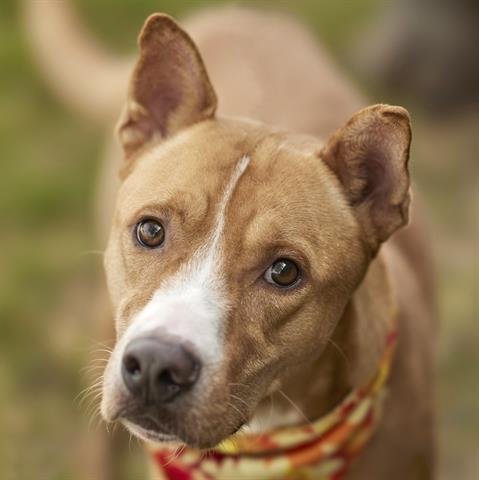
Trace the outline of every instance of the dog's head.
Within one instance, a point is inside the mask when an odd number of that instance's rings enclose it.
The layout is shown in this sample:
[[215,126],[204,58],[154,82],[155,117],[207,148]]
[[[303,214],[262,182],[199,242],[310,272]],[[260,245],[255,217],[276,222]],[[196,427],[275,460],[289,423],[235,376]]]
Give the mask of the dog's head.
[[191,39],[168,16],[154,15],[147,21],[140,38],[141,55],[133,74],[128,102],[118,129],[126,160],[105,262],[108,284],[115,309],[118,340],[104,375],[102,414],[106,420],[120,419],[135,435],[152,440],[179,440],[198,447],[210,447],[230,435],[250,419],[260,401],[276,390],[289,367],[318,358],[381,242],[406,222],[409,199],[407,165],[410,137],[409,116],[403,108],[378,105],[359,112],[325,144],[318,139],[288,134],[251,121],[216,118],[216,97],[199,54]]

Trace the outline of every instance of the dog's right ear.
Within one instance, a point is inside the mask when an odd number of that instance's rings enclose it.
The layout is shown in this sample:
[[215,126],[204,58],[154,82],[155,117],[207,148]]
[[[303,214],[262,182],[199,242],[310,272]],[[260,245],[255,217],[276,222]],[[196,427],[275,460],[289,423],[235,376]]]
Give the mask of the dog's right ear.
[[217,99],[200,55],[191,38],[177,24],[171,17],[163,14],[154,14],[147,19],[139,37],[140,57],[133,71],[127,104],[118,126],[119,137],[127,158],[135,154],[150,141],[160,138],[165,138],[188,126],[203,120],[213,117],[217,106]]

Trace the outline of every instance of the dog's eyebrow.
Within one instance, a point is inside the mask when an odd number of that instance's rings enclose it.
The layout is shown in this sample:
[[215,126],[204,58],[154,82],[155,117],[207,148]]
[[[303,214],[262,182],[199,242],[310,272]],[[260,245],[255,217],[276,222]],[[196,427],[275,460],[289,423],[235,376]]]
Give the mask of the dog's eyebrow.
[[189,207],[189,203],[184,197],[183,192],[175,192],[175,194],[168,195],[166,198],[160,201],[153,201],[142,206],[130,215],[130,219],[129,223],[136,223],[140,217],[149,215],[161,218],[162,219],[167,220],[174,215],[179,217],[183,223],[187,220],[191,207]]
[[139,209],[132,215],[133,222],[137,221],[137,219],[143,216],[151,215],[163,219],[169,219],[172,215],[172,214],[177,216],[183,221],[185,221],[187,217],[188,211],[187,207],[181,205],[176,202],[174,203],[170,201],[166,202],[152,202],[144,205]]

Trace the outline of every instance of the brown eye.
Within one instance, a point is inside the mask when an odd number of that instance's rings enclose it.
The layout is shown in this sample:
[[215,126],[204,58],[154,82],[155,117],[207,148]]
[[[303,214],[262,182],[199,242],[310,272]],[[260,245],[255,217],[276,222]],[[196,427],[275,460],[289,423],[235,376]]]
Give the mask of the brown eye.
[[287,259],[278,259],[267,269],[264,275],[264,279],[269,283],[281,287],[287,287],[291,286],[296,283],[299,278],[299,269],[297,265],[291,260]]
[[156,248],[160,246],[163,242],[165,237],[165,233],[163,225],[159,221],[155,219],[144,219],[137,224],[136,229],[136,237],[139,244],[147,248]]

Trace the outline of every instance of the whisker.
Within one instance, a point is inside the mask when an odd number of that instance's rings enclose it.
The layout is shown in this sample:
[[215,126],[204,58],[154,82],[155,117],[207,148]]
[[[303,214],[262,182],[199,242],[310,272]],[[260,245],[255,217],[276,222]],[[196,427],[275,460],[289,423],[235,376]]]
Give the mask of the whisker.
[[86,367],[79,372],[81,376],[90,379],[93,374],[97,375],[98,374],[103,374],[101,373],[105,371],[106,365],[95,365],[97,366],[92,366]]
[[99,427],[103,420],[100,414],[100,407],[101,406],[97,405],[93,413],[90,417],[90,419],[87,427],[88,431],[92,431],[92,426],[93,422],[98,421],[96,424],[96,428],[100,428]]
[[100,402],[98,401],[101,397],[101,392],[99,392],[96,396],[92,398],[90,403],[88,407],[87,408],[87,416],[93,416],[94,413],[98,413],[100,408]]
[[281,390],[278,390],[278,394],[279,392],[290,404],[305,420],[308,423],[310,423],[310,420],[308,418],[297,404]]
[[[112,351],[112,349],[108,349],[105,347],[103,348],[96,348],[94,351],[90,352],[94,355],[98,355],[102,353],[106,353],[108,356],[111,355]],[[93,360],[100,359],[104,359],[104,357],[99,356],[94,358],[93,359]]]
[[351,367],[350,366],[350,362],[346,354],[345,353],[337,343],[330,338],[329,337],[328,341],[334,348],[336,352],[338,352],[340,356],[345,362],[347,370],[350,371]]
[[168,466],[169,465],[172,463],[179,457],[178,452],[181,447],[181,443],[180,445],[176,446],[174,451],[171,454],[164,466]]
[[177,445],[174,450],[171,454],[165,466],[166,466],[172,463],[179,458],[179,452],[181,448],[181,444],[179,445]]
[[119,427],[119,422],[111,423],[105,422],[105,426],[107,430],[107,431],[110,435],[114,435],[117,431]]
[[78,408],[82,406],[88,398],[95,394],[101,393],[102,389],[102,384],[103,378],[101,377],[93,384],[89,386],[84,389],[74,398],[73,402],[78,404]]
[[271,394],[269,397],[270,401],[270,407],[268,423],[271,425],[273,419],[274,411],[274,398]]
[[130,456],[132,454],[132,450],[131,446],[132,438],[133,437],[130,431],[129,433],[128,431],[129,435],[128,448]]
[[99,368],[103,367],[108,363],[108,359],[104,358],[99,358],[93,360],[89,362],[89,364],[79,370],[81,372],[80,373],[89,369],[90,368]]
[[228,385],[233,386],[241,387],[245,388],[250,389],[250,386],[243,383],[234,382],[230,382],[230,384]]
[[230,402],[228,402],[227,405],[235,410],[240,416],[240,418],[243,422],[247,422],[248,420],[248,419],[244,413],[239,410],[235,405]]
[[96,338],[92,337],[86,337],[85,340],[89,345],[84,348],[86,350],[90,351],[94,350],[99,347],[105,348],[106,349],[110,351],[113,349],[112,345],[114,345],[116,341],[116,338],[112,338],[104,339],[101,341]]
[[232,398],[238,401],[239,401],[245,405],[248,410],[250,406],[249,405],[245,400],[238,396],[231,393],[230,395],[231,397]]

